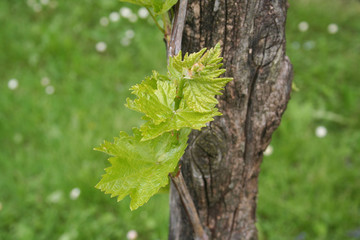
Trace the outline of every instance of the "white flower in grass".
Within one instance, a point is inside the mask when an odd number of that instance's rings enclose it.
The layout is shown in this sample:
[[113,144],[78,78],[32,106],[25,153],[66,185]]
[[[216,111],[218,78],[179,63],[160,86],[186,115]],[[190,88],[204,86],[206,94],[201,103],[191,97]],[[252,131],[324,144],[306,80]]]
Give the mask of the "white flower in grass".
[[100,21],[100,25],[104,26],[104,27],[108,25],[109,23],[109,21],[107,17],[104,17],[100,18],[100,19],[99,23]]
[[145,7],[141,7],[138,11],[138,16],[142,19],[144,19],[148,17],[149,16],[149,12],[148,11]]
[[337,24],[333,23],[331,24],[329,24],[328,27],[328,31],[330,34],[334,34],[338,32],[339,29]]
[[59,238],[59,240],[71,240],[72,238],[70,234],[69,233],[66,233],[62,234]]
[[32,5],[33,11],[37,13],[42,11],[42,6],[43,5],[36,3]]
[[43,77],[41,80],[41,84],[42,86],[46,86],[50,84],[50,79],[47,77]]
[[51,85],[47,86],[45,89],[45,93],[49,95],[50,95],[54,94],[55,90],[55,87]]
[[265,157],[266,156],[270,156],[273,152],[273,147],[270,145],[269,145],[264,152]]
[[305,50],[310,50],[314,48],[316,44],[314,43],[316,42],[309,40],[311,41],[307,41],[303,44],[305,45],[303,46]]
[[306,32],[308,30],[309,26],[309,24],[305,21],[303,21],[299,23],[298,27],[301,32]]
[[48,5],[49,4],[49,0],[40,0],[40,3],[43,5]]
[[59,203],[61,200],[63,196],[63,195],[62,191],[58,190],[54,192],[49,195],[48,196],[46,200],[48,201],[46,202],[53,203]]
[[13,141],[17,144],[19,144],[23,141],[23,137],[22,134],[18,133],[15,133],[13,137]]
[[134,230],[130,230],[127,234],[127,236],[126,236],[128,240],[135,240],[138,236],[137,232]]
[[58,5],[59,4],[55,1],[51,1],[49,5],[51,8],[55,9]]
[[121,40],[121,44],[124,46],[129,46],[131,42],[131,40],[129,38],[125,37]]
[[35,4],[36,4],[36,1],[34,0],[27,0],[27,4],[30,8],[31,7]]
[[81,192],[79,188],[73,188],[70,193],[70,199],[75,200],[79,197]]
[[96,45],[96,49],[98,52],[102,52],[106,51],[107,47],[106,43],[104,42],[98,42]]
[[68,232],[66,232],[61,235],[58,239],[59,240],[71,240],[78,239],[78,235],[79,235],[77,230],[73,229],[72,229]]
[[135,33],[132,29],[131,29],[130,29],[126,31],[125,34],[126,38],[132,39],[133,37],[134,39]]
[[117,12],[113,12],[111,13],[110,13],[109,17],[110,21],[115,22],[119,21],[120,19],[120,14]]
[[327,129],[323,126],[318,126],[315,131],[315,135],[320,138],[322,138],[326,136],[327,134]]
[[11,90],[15,90],[18,86],[19,84],[17,79],[10,79],[8,82],[8,88]]
[[128,18],[130,22],[134,23],[137,22],[138,18],[136,14],[133,14]]
[[120,13],[122,17],[126,18],[130,18],[133,14],[130,8],[126,7],[122,7],[120,10]]

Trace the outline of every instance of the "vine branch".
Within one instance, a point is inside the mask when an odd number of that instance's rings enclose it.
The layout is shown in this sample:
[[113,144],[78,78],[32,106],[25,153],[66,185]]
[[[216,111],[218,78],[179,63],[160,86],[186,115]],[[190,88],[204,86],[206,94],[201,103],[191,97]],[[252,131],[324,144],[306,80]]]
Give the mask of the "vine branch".
[[206,233],[203,228],[199,217],[195,206],[187,187],[185,181],[181,172],[180,168],[178,172],[174,177],[171,173],[170,176],[171,180],[180,196],[181,201],[185,209],[190,221],[194,231],[196,240],[207,240],[209,239]]
[[170,41],[167,44],[168,55],[169,57],[178,54],[181,49],[182,38],[183,30],[185,25],[186,11],[188,3],[188,0],[179,0],[178,4],[176,4],[175,9],[175,15],[172,24],[172,29]]
[[146,8],[149,13],[151,17],[154,21],[159,30],[164,34],[165,34],[165,30],[160,26],[156,18],[153,14],[150,9],[146,7]]
[[[204,230],[199,217],[197,210],[190,194],[187,187],[181,171],[180,166],[178,172],[175,176],[170,173],[170,177],[180,197],[182,204],[193,227],[194,232],[196,240],[208,240],[209,238]],[[177,55],[181,49],[183,30],[185,25],[186,11],[188,3],[188,0],[179,0],[175,7],[175,14],[172,23],[171,35],[170,40],[166,42],[167,50],[167,58]],[[166,35],[164,40],[167,40]]]

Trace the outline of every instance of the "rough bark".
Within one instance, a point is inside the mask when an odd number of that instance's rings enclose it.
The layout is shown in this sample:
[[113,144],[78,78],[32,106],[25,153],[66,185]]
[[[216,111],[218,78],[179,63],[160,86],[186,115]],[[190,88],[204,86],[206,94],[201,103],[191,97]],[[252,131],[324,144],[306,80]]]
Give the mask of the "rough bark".
[[[292,67],[289,60],[285,54],[285,27],[287,4],[286,0],[211,0],[189,0],[182,42],[182,52],[195,52],[205,47],[211,48],[219,41],[223,48],[224,66],[227,70],[225,75],[235,79],[227,85],[223,95],[219,97],[219,108],[223,115],[217,118],[205,130],[191,132],[188,148],[182,160],[182,172],[204,228],[210,239],[257,239],[256,223],[256,206],[258,187],[258,178],[263,152],[271,141],[271,135],[278,126],[290,96],[292,75]],[[171,211],[169,239],[194,239],[193,229],[180,200],[177,192],[172,185],[171,190]]]

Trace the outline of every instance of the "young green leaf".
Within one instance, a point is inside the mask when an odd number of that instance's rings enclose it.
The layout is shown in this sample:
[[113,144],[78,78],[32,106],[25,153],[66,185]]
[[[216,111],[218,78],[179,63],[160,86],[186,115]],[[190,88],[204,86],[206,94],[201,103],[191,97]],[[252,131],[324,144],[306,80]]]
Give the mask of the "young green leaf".
[[134,136],[130,136],[122,131],[119,138],[115,138],[113,143],[105,141],[100,147],[95,149],[106,153],[112,156],[109,160],[112,166],[105,169],[106,173],[102,177],[101,181],[95,186],[113,197],[117,196],[118,201],[122,200],[126,195],[130,195],[131,199],[130,209],[134,210],[148,201],[150,197],[157,193],[159,189],[167,185],[169,181],[168,174],[174,171],[177,165],[179,160],[183,154],[187,145],[188,135],[192,129],[185,128],[176,134],[165,133],[158,137],[148,141],[141,141],[141,134],[138,128],[133,129]]
[[216,44],[216,47],[206,52],[206,48],[190,55],[185,54],[183,61],[180,53],[169,60],[169,76],[163,76],[154,71],[152,77],[148,77],[141,83],[136,85],[131,88],[133,94],[137,96],[136,100],[127,99],[127,107],[131,109],[146,114],[143,118],[147,122],[140,127],[143,137],[143,141],[155,138],[166,132],[177,131],[183,128],[190,128],[199,130],[203,127],[215,117],[221,115],[215,107],[217,103],[215,95],[220,94],[220,91],[231,78],[217,78],[226,70],[220,69],[220,46]]
[[143,137],[143,141],[151,139],[157,137],[166,132],[169,132],[175,130],[177,131],[183,128],[190,128],[200,130],[201,128],[206,126],[206,123],[213,121],[215,116],[220,116],[221,114],[216,108],[212,111],[206,112],[195,112],[188,108],[184,109],[180,108],[172,113],[171,117],[165,121],[158,124],[156,124],[150,120],[146,118],[143,119],[148,121],[140,127]]
[[174,108],[174,103],[176,95],[176,87],[174,83],[166,81],[162,81],[158,79],[158,75],[153,75],[141,83],[136,85],[131,88],[133,94],[137,96],[137,99],[133,100],[127,99],[127,103],[126,106],[130,109],[143,113],[150,119],[151,119],[154,124],[158,124],[165,121],[170,118],[173,114]]
[[156,15],[159,15],[164,13],[168,11],[172,6],[176,4],[178,0],[121,0],[119,1],[126,2],[127,2],[142,6],[152,9]]
[[197,53],[190,54],[188,57],[187,53],[182,61],[181,57],[181,53],[177,56],[170,59],[168,68],[169,70],[169,78],[175,81],[182,81],[181,83],[183,92],[183,96],[189,108],[197,112],[211,112],[218,102],[214,95],[220,95],[221,91],[228,82],[232,80],[232,78],[217,78],[226,71],[220,67],[223,65],[219,63],[223,60],[220,56],[221,50],[219,43],[215,47],[206,52],[204,49]]
[[[169,59],[168,76],[163,76],[154,71],[151,77],[144,78],[145,80],[131,88],[132,92],[137,97],[133,100],[127,99],[126,107],[144,114],[143,118],[146,122],[139,129],[133,128],[133,137],[121,131],[119,138],[115,138],[114,143],[106,142],[96,149],[112,156],[109,160],[113,166],[106,169],[106,173],[96,187],[118,198],[118,202],[129,194],[131,199],[130,209],[135,209],[147,202],[150,197],[155,194],[163,187],[168,184],[168,174],[174,171],[186,148],[188,135],[192,129],[201,129],[216,116],[222,115],[216,107],[217,101],[214,95],[219,95],[226,84],[232,78],[218,78],[225,70],[221,69],[220,44],[207,51],[203,49],[197,53],[185,54],[183,60],[181,53]],[[162,0],[127,0],[131,2],[141,2],[154,5],[155,12],[167,4]]]

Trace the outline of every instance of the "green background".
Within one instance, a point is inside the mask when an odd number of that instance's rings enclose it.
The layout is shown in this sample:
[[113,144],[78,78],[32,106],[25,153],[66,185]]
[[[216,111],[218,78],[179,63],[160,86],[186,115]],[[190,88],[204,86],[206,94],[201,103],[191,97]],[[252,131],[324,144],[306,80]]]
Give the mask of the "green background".
[[[45,5],[36,1],[0,0],[0,240],[57,239],[61,240],[82,239],[126,239],[127,231],[134,229],[139,233],[138,239],[167,239],[168,225],[168,194],[159,194],[150,200],[148,204],[132,213],[129,208],[129,198],[119,203],[94,188],[103,173],[103,169],[109,165],[104,154],[91,150],[105,139],[110,140],[122,130],[129,131],[131,127],[140,125],[139,115],[124,107],[125,100],[130,94],[129,87],[140,81],[154,69],[165,73],[166,65],[166,54],[161,34],[149,18],[132,22],[122,17],[118,22],[111,22],[105,27],[99,23],[99,19],[125,6],[131,8],[135,15],[140,7],[111,0],[51,1]],[[290,2],[287,23],[287,52],[294,66],[294,81],[299,91],[294,91],[280,127],[272,137],[273,154],[264,157],[260,179],[258,207],[258,226],[260,239],[269,240],[293,239],[297,240],[312,239],[360,239],[360,66],[360,2],[353,0],[295,0]],[[55,90],[53,94],[46,94],[46,87],[40,83],[44,77],[48,77]],[[136,33],[127,47],[121,44],[129,29]],[[315,136],[317,126],[325,126],[328,134],[322,138]],[[339,31],[333,35],[328,32],[328,26],[331,22],[337,24]],[[80,188],[80,196],[74,200],[69,198],[70,190]],[[9,79],[16,78],[19,84],[14,91],[8,88]],[[108,45],[105,52],[96,51],[95,45],[102,41]],[[299,31],[298,24],[305,20],[309,27],[306,32]]]

